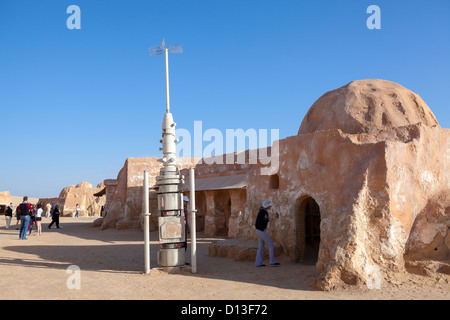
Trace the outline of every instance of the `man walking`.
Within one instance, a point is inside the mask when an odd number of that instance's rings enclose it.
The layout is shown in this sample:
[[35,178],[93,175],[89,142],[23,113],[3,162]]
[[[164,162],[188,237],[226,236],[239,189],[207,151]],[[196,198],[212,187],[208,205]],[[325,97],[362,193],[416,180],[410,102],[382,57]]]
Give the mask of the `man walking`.
[[264,267],[263,261],[263,257],[265,244],[267,244],[269,248],[270,266],[278,266],[281,264],[276,261],[274,254],[274,245],[266,231],[267,226],[268,222],[273,220],[269,217],[267,209],[269,211],[274,204],[269,200],[265,200],[262,205],[258,214],[255,225],[256,229],[256,233],[258,238],[258,249],[255,264],[256,267]]

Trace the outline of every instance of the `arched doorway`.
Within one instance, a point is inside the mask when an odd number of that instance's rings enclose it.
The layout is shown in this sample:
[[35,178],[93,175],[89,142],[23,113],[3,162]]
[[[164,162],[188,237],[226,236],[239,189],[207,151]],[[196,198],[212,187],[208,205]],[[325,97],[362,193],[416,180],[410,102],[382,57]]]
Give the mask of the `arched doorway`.
[[321,218],[320,213],[320,209],[316,201],[310,196],[300,198],[298,202],[297,216],[296,214],[297,221],[296,225],[297,229],[297,256],[298,260],[310,263],[317,263],[320,243],[320,224]]

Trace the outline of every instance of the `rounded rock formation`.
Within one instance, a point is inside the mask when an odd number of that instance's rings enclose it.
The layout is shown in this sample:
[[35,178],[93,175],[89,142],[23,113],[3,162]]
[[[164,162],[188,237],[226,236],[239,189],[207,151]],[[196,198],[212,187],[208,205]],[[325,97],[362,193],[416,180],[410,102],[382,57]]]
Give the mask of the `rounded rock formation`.
[[306,134],[321,130],[339,129],[346,133],[353,134],[369,132],[375,130],[388,129],[418,123],[422,123],[427,126],[439,125],[433,113],[424,101],[415,93],[394,82],[375,79],[353,81],[342,87],[328,92],[321,96],[311,107],[303,120],[297,134]]
[[86,181],[82,182],[77,185],[76,184],[76,188],[87,188],[92,189],[93,187],[93,185],[88,182],[84,182]]

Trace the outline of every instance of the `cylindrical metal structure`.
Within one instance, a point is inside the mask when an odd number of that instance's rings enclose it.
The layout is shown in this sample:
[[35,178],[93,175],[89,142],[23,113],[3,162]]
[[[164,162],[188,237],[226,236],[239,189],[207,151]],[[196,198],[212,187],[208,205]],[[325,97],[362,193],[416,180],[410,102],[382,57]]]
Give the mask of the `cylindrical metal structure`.
[[143,201],[144,205],[143,209],[144,215],[144,247],[145,253],[144,251],[145,261],[145,273],[148,274],[150,273],[150,233],[149,218],[150,214],[149,209],[149,186],[148,171],[146,170],[144,171],[143,196]]
[[185,243],[186,239],[185,228],[185,219],[183,207],[183,200],[182,187],[184,183],[183,177],[180,173],[177,165],[176,158],[175,129],[176,125],[170,112],[169,91],[168,50],[163,42],[163,47],[165,55],[166,89],[166,112],[164,115],[162,126],[162,145],[163,157],[160,161],[164,164],[156,178],[156,184],[158,188],[158,208],[159,216],[158,220],[160,249],[157,256],[159,265],[163,267],[172,267],[185,265]]
[[191,216],[190,222],[191,228],[190,226],[191,238],[191,272],[196,274],[197,270],[197,264],[196,241],[196,220],[195,197],[195,178],[194,169],[195,168],[191,167],[189,172],[190,180],[190,218]]

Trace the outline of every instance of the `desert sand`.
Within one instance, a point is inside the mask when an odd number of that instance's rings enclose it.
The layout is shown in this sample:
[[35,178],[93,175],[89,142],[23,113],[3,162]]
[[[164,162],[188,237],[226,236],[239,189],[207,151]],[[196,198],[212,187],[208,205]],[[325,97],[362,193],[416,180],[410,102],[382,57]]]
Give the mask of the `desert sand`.
[[[0,299],[21,300],[49,299],[76,300],[82,299],[97,300],[127,300],[131,299],[184,300],[298,300],[321,299],[330,300],[343,299],[450,299],[450,276],[441,274],[431,277],[409,274],[393,277],[388,281],[384,281],[380,290],[350,287],[331,292],[325,292],[314,289],[315,265],[290,262],[286,257],[279,256],[280,267],[255,268],[252,262],[213,257],[208,256],[208,246],[211,242],[224,239],[207,237],[200,233],[197,237],[198,263],[198,273],[192,274],[189,266],[176,273],[169,273],[159,268],[156,263],[156,253],[158,249],[158,236],[156,232],[151,232],[151,271],[149,275],[144,274],[144,257],[143,234],[142,230],[117,230],[113,229],[101,230],[92,226],[94,218],[88,217],[73,218],[61,217],[61,229],[47,229],[50,218],[43,218],[43,235],[37,236],[34,230],[27,240],[19,240],[14,217],[11,229],[6,229],[3,215],[0,219],[0,273]],[[71,275],[66,271],[71,264],[80,267],[80,289],[70,288]]]

